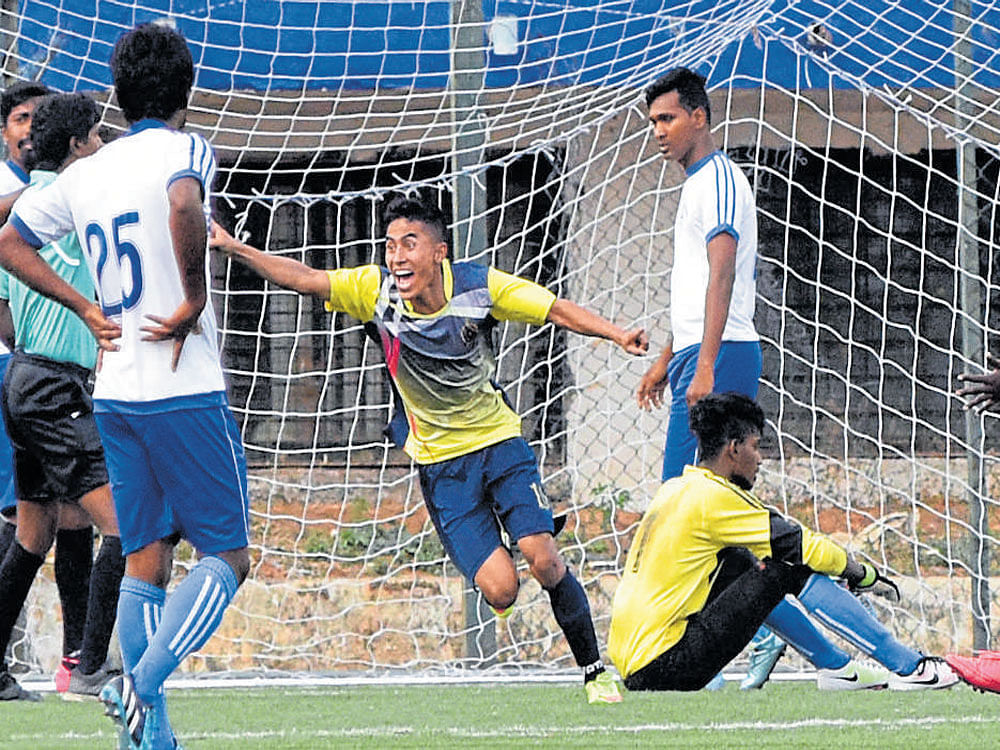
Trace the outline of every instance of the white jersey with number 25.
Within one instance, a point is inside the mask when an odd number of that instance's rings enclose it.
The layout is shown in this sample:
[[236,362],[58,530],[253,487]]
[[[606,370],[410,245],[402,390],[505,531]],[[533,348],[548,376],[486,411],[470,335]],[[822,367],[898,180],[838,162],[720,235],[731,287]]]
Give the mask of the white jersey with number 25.
[[37,248],[75,229],[85,251],[104,315],[121,323],[122,331],[118,352],[105,352],[95,386],[94,399],[142,402],[224,390],[214,311],[210,296],[199,319],[200,331],[187,336],[176,372],[171,370],[173,341],[143,342],[141,327],[153,324],[146,316],[169,317],[185,299],[170,233],[168,188],[180,178],[195,178],[203,185],[205,221],[210,220],[209,193],[216,165],[210,145],[200,136],[171,130],[160,120],[144,120],[136,124],[124,135],[88,157],[71,164],[49,187],[26,195],[16,203],[11,220],[22,236]]

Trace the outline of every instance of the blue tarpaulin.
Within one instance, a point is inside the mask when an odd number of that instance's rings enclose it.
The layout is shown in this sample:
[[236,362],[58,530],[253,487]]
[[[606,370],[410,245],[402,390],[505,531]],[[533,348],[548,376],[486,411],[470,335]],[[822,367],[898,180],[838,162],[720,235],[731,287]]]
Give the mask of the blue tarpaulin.
[[[759,85],[760,79],[775,87],[800,88],[805,74],[811,87],[850,86],[853,78],[874,86],[953,86],[951,3],[944,0],[847,0],[843,2],[778,1],[748,4],[755,17],[742,29],[737,22],[748,13],[736,0],[626,0],[607,2],[592,0],[484,0],[485,86],[499,88],[547,82],[551,85],[617,85],[648,81],[696,48],[697,41],[734,27],[739,35],[717,60],[683,60],[723,76],[736,85]],[[450,2],[418,2],[281,0],[246,2],[230,0],[145,0],[129,5],[117,0],[22,0],[18,47],[23,77],[35,77],[60,90],[88,90],[111,87],[107,63],[112,45],[122,31],[138,23],[169,17],[190,41],[198,68],[197,86],[212,90],[373,90],[389,88],[438,89],[446,85],[450,62]],[[976,84],[1000,87],[1000,11],[991,3],[973,2],[971,43]],[[497,54],[490,49],[487,28],[498,15],[515,20],[518,42],[515,54]],[[801,55],[808,28],[822,22],[832,37],[828,48]],[[754,43],[749,42],[751,23],[759,28]]]

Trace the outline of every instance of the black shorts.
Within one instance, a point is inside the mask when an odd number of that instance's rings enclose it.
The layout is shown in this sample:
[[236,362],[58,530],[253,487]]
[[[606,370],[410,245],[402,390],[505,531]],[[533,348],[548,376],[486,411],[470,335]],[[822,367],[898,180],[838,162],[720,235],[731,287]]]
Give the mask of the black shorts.
[[0,402],[13,449],[16,494],[19,499],[37,502],[73,501],[109,482],[103,450],[93,413],[93,405],[88,384],[90,371],[80,366],[18,351],[14,355],[4,379]]

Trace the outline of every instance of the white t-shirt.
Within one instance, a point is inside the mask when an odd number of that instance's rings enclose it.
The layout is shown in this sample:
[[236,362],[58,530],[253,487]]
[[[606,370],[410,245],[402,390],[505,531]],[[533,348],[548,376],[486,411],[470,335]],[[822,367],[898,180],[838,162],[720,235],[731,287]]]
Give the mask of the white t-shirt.
[[48,187],[25,195],[16,203],[10,220],[23,237],[37,248],[75,229],[83,247],[104,314],[121,323],[122,335],[117,352],[105,352],[95,383],[94,399],[141,403],[224,390],[224,382],[219,356],[215,315],[210,296],[199,319],[200,331],[187,336],[176,372],[170,369],[174,341],[143,342],[141,327],[155,324],[145,316],[169,317],[185,298],[170,236],[168,188],[178,178],[193,177],[201,182],[205,194],[204,211],[206,226],[210,215],[208,191],[214,178],[215,162],[210,145],[200,136],[171,130],[161,121],[145,120],[135,124],[128,133],[86,158],[73,163]]
[[9,159],[0,164],[0,196],[8,195],[24,187],[29,183],[30,179],[29,175],[18,165]]
[[673,265],[671,275],[671,322],[674,352],[702,342],[705,319],[705,301],[709,275],[707,243],[723,231],[737,239],[735,278],[727,321],[722,337],[722,341],[755,341],[759,338],[754,326],[757,237],[756,205],[749,182],[741,170],[721,151],[715,151],[690,167],[683,185],[675,219]]
[[[14,192],[26,186],[29,182],[29,176],[22,168],[9,159],[0,164],[0,196],[4,196]],[[8,354],[11,350],[0,340],[0,355]]]

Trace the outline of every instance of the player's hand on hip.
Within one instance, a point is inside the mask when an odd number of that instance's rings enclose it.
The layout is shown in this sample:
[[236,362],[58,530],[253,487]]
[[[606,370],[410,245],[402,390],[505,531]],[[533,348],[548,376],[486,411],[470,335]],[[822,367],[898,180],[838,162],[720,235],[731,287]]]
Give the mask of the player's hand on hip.
[[200,333],[200,326],[198,321],[202,308],[194,305],[185,300],[174,312],[171,316],[165,318],[160,316],[146,315],[147,319],[152,321],[157,325],[143,326],[140,330],[147,334],[142,337],[142,341],[161,341],[173,339],[174,343],[171,370],[176,371],[186,337],[191,333]]
[[120,348],[113,342],[122,336],[121,326],[105,317],[99,306],[95,303],[89,306],[85,311],[82,318],[96,339],[101,351],[116,351]]

